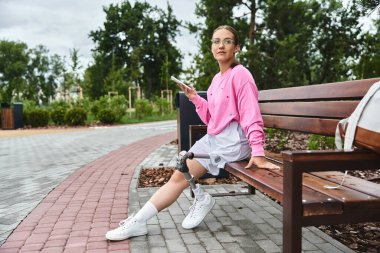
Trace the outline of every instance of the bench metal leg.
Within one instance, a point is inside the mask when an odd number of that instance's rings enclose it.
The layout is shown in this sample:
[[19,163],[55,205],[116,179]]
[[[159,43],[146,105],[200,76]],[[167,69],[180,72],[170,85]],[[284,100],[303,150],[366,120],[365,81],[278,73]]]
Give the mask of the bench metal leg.
[[251,185],[248,184],[248,194],[256,194],[256,188]]
[[292,164],[284,160],[284,174],[283,183],[284,187],[283,204],[283,253],[301,253],[302,243],[302,220],[303,216],[302,205],[302,173],[297,170],[293,168]]

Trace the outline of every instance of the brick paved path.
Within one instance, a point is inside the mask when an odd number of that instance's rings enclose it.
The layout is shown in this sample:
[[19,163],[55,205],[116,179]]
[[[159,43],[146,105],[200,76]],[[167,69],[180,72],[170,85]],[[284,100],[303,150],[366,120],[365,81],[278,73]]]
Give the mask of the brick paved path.
[[136,142],[112,152],[86,165],[73,173],[49,194],[19,225],[0,248],[0,253],[17,252],[52,252],[57,253],[62,252],[69,253],[94,252],[98,253],[107,252],[129,252],[129,241],[120,242],[116,244],[107,242],[104,236],[109,229],[115,227],[120,220],[126,217],[128,208],[128,191],[136,166],[158,147],[176,138],[176,133],[172,132],[164,135],[152,137]]

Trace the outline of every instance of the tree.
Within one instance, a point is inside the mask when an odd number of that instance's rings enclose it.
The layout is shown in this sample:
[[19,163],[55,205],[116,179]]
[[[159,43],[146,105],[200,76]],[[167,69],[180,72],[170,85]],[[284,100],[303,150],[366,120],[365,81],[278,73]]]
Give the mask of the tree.
[[[214,75],[218,70],[218,66],[211,52],[211,42],[210,42],[212,35],[214,29],[221,25],[230,25],[236,27],[241,32],[238,28],[239,19],[233,20],[233,8],[241,1],[237,0],[226,0],[220,1],[206,0],[202,0],[196,4],[196,15],[201,18],[205,18],[205,22],[197,24],[189,24],[189,28],[191,32],[196,33],[199,38],[200,43],[199,47],[200,47],[199,53],[194,58],[197,77],[195,78],[186,78],[193,80],[199,88],[197,89],[207,89]],[[190,70],[189,73],[193,74],[195,70]],[[241,29],[244,31],[248,29]]]
[[28,50],[29,62],[27,67],[27,71],[25,75],[25,86],[22,93],[22,99],[32,100],[36,102],[36,104],[45,104],[49,103],[51,99],[55,97],[57,89],[61,83],[62,76],[64,71],[64,64],[60,56],[56,55],[50,56],[48,55],[49,51],[45,46],[40,45],[35,48]]
[[365,34],[364,39],[365,42],[363,47],[361,49],[361,54],[360,59],[358,65],[356,62],[353,64],[354,74],[359,79],[379,77],[380,75],[380,18],[375,23],[375,32],[370,31]]
[[14,100],[19,100],[23,99],[32,100],[37,104],[41,103],[45,104],[55,97],[57,88],[62,80],[63,69],[64,64],[60,56],[57,55],[49,56],[47,48],[41,45],[31,49],[29,49],[25,43],[5,41],[0,41],[0,100],[6,103],[10,103]]
[[71,91],[74,87],[75,89],[80,87],[80,83],[81,81],[79,77],[79,73],[77,72],[83,67],[80,65],[79,56],[79,50],[75,48],[73,48],[70,52],[70,67],[69,71],[65,72],[64,77],[65,80],[62,86],[62,91],[66,93]]
[[[228,24],[234,26],[240,32],[239,36],[243,49],[239,56],[240,61],[252,72],[259,89],[304,85],[345,80],[352,77],[352,63],[359,58],[361,45],[363,45],[363,33],[359,24],[359,18],[365,14],[355,1],[346,6],[337,0],[327,1],[314,0],[302,1],[287,0],[251,1],[246,0],[236,1],[223,1],[223,6],[210,0],[201,0],[197,6],[196,15],[205,18],[205,25],[196,30],[201,37],[200,54],[196,56],[196,67],[199,71],[201,76],[197,81],[208,85],[217,69],[211,54],[208,41],[214,28],[222,24]],[[237,11],[240,7],[242,11]]]
[[19,99],[22,94],[23,88],[25,84],[25,80],[24,77],[27,70],[28,60],[27,50],[27,46],[25,43],[6,41],[0,41],[0,101],[10,104],[14,95]]
[[[125,83],[129,85],[137,85],[141,86],[148,97],[153,93],[158,93],[158,91],[167,85],[161,81],[160,74],[163,65],[166,59],[171,62],[169,71],[172,75],[179,73],[181,69],[181,56],[179,50],[173,45],[180,23],[173,14],[172,7],[168,4],[166,12],[145,2],[135,2],[133,6],[128,0],[119,4],[109,6],[104,8],[106,15],[106,20],[103,28],[90,32],[90,36],[96,45],[94,59],[94,63],[88,70],[87,76],[91,81],[90,85],[95,87],[90,87],[88,82],[86,90],[92,91],[91,97],[97,97],[103,94],[107,90],[105,80],[109,80],[110,73],[114,72],[111,76],[123,74]],[[126,89],[122,84],[120,92]],[[93,71],[102,69],[102,71],[96,73]],[[172,88],[175,84],[170,84]]]
[[364,7],[366,11],[372,12],[376,10],[380,5],[380,0],[362,0],[358,2]]
[[45,104],[48,99],[42,91],[41,89],[42,87],[47,88],[48,84],[47,79],[47,75],[49,68],[49,59],[47,55],[48,51],[44,46],[40,45],[35,48],[28,51],[29,61],[25,77],[26,81],[22,96],[25,99],[34,101],[38,104],[41,98]]

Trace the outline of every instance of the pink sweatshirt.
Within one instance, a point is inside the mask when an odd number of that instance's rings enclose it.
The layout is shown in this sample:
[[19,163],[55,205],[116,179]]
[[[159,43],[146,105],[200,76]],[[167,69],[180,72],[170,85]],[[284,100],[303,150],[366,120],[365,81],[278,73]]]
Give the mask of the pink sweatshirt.
[[247,69],[241,65],[237,65],[236,67],[228,69],[224,74],[219,73],[215,75],[207,92],[208,101],[197,95],[192,101],[200,118],[207,126],[207,132],[211,135],[216,135],[221,132],[231,121],[237,121],[243,130],[249,142],[252,149],[252,156],[264,156],[264,148],[263,148],[265,137],[263,129],[263,122],[258,103],[258,91],[251,73]]

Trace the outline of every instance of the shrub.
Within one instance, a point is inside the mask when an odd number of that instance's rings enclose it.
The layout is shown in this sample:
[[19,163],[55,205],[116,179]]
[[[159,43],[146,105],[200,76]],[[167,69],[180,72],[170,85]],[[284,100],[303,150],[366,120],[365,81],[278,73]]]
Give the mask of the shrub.
[[26,121],[28,125],[29,125],[32,127],[44,127],[48,125],[49,121],[49,112],[45,109],[40,108],[36,108],[26,112],[25,114],[27,119]]
[[63,107],[56,107],[58,108],[53,108],[51,112],[51,118],[55,125],[64,125],[65,123],[65,116],[67,109]]
[[101,109],[98,114],[98,118],[100,121],[101,122],[107,124],[112,124],[116,122],[117,117],[114,111],[108,108],[103,108],[105,109]]
[[135,101],[135,105],[134,105],[137,118],[140,119],[152,114],[153,110],[153,107],[147,99],[140,99]]
[[109,107],[114,113],[116,117],[115,123],[117,121],[120,121],[125,114],[126,114],[127,104],[127,99],[122,95],[118,95],[120,96],[115,96],[109,99],[108,101]]
[[86,119],[87,119],[87,115],[86,111],[82,108],[78,107],[80,108],[73,108],[68,110],[65,115],[65,123],[71,126],[85,125]]
[[33,100],[24,100],[22,101],[23,107],[23,111],[30,111],[34,109],[38,108],[36,102]]
[[90,110],[93,115],[97,118],[98,118],[98,114],[101,109],[104,108],[108,108],[108,97],[104,96],[102,98],[101,96],[98,100],[94,101],[90,107]]
[[65,108],[66,110],[70,108],[71,106],[70,102],[68,102],[64,100],[56,100],[58,101],[54,101],[49,104],[49,107],[53,109],[61,108]]
[[82,108],[87,112],[91,110],[91,101],[87,98],[81,98],[76,100],[71,103],[72,105],[72,107],[78,107]]
[[165,98],[157,98],[156,103],[158,107],[161,114],[162,115],[167,114],[171,112],[171,103]]
[[308,141],[308,149],[311,150],[321,150],[334,149],[335,145],[335,142],[333,137],[323,136],[321,135],[311,134]]
[[126,114],[127,102],[125,96],[121,95],[119,96],[115,96],[110,98],[109,96],[104,96],[93,102],[91,107],[91,111],[95,117],[96,118],[101,121],[100,118],[99,112],[104,109],[108,109],[112,110],[114,115],[116,118],[115,122],[120,121],[125,114]]

